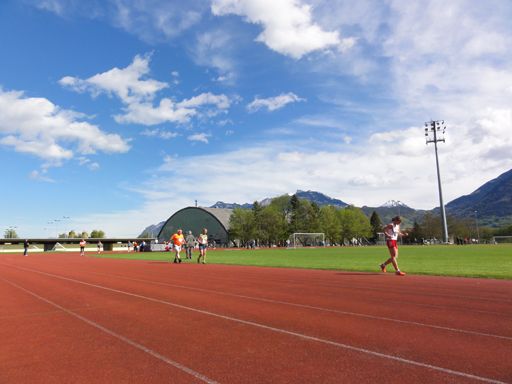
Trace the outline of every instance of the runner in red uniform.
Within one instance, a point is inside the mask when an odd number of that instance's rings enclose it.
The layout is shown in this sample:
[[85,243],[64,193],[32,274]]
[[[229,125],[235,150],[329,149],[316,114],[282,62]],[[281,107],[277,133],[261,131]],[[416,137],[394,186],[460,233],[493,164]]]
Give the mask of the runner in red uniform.
[[400,224],[402,220],[403,219],[399,216],[392,218],[392,223],[382,228],[383,233],[386,237],[386,241],[391,257],[386,261],[379,265],[384,273],[386,272],[385,266],[392,263],[396,271],[396,275],[404,275],[406,274],[400,271],[397,262],[398,252],[397,245],[397,241],[398,237],[408,236],[408,233],[402,234],[400,231]]

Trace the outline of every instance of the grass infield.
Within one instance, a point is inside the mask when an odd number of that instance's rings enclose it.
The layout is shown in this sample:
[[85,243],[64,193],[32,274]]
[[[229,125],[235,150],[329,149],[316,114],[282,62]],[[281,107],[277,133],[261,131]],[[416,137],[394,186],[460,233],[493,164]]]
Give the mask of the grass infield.
[[[247,250],[223,250],[207,251],[206,260],[208,264],[221,264],[330,270],[373,272],[381,272],[379,265],[390,257],[387,247],[381,246],[369,247],[341,247],[289,249],[282,248]],[[434,246],[399,246],[399,252],[398,263],[401,270],[408,274],[507,279],[512,279],[512,245],[485,245],[449,246],[438,245]],[[174,261],[174,252],[132,253],[87,254],[91,257],[99,257],[163,261]],[[185,251],[180,254],[184,263],[196,263],[199,252],[194,250],[193,260],[185,260]],[[394,272],[394,267],[390,263],[387,267],[388,272]]]

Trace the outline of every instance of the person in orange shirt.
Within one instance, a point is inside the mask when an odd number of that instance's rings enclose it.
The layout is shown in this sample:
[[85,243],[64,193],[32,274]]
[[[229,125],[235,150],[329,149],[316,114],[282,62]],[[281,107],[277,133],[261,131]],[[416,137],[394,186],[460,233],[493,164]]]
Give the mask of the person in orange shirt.
[[180,252],[183,244],[185,244],[185,240],[181,229],[178,229],[177,233],[172,236],[170,240],[170,242],[174,242],[174,249],[176,253],[174,261],[174,263],[181,263]]
[[83,239],[81,239],[80,244],[80,256],[84,256],[86,241]]

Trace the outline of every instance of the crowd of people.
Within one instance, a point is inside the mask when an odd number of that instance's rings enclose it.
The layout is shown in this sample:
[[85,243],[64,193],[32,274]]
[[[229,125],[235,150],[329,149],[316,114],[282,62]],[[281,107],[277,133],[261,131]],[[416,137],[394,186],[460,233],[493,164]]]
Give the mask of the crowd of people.
[[[197,238],[193,235],[191,231],[188,231],[187,237],[185,238],[181,229],[180,228],[168,241],[164,242],[166,251],[174,251],[175,253],[174,263],[181,263],[182,261],[180,254],[183,248],[185,248],[186,254],[186,259],[193,259],[193,248],[199,248],[199,256],[196,262],[206,264],[206,251],[209,245],[206,227]],[[215,243],[212,239],[211,245],[215,247]]]

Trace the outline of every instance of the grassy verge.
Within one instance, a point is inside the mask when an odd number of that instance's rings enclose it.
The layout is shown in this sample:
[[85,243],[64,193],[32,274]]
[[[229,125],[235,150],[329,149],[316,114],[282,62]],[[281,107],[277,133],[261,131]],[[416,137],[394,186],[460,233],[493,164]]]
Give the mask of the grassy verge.
[[[398,260],[400,269],[407,273],[412,274],[509,279],[512,279],[512,245],[479,245],[457,246],[439,246],[399,246],[399,256]],[[387,247],[344,247],[286,250],[288,249],[232,250],[207,251],[207,263],[218,264],[298,268],[352,271],[380,272],[379,264],[388,259],[389,255]],[[87,256],[133,259],[142,259],[160,261],[173,261],[174,253],[167,252],[161,253],[150,253],[91,254]],[[193,260],[183,260],[183,262],[195,262],[199,252],[195,251]],[[393,272],[393,267],[389,265],[388,270]],[[180,255],[185,258],[185,252]]]

